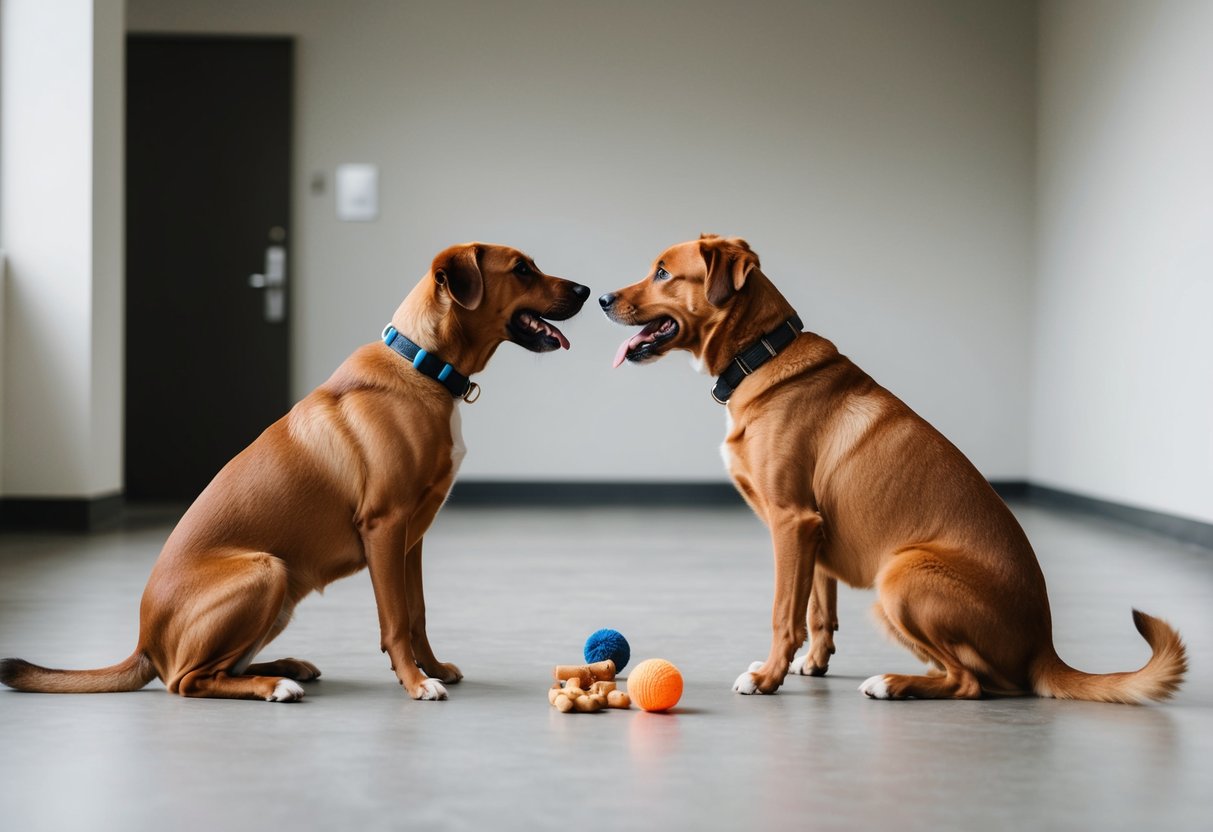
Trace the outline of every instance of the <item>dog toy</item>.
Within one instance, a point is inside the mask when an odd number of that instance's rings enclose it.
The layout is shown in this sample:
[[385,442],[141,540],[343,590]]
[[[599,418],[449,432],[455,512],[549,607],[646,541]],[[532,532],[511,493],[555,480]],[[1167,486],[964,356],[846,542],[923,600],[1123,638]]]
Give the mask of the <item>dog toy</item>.
[[628,677],[628,690],[632,698],[641,709],[651,712],[665,711],[677,705],[683,690],[683,679],[677,668],[671,663],[663,659],[654,658],[643,661],[632,670]]
[[621,671],[627,665],[630,658],[630,645],[624,636],[616,630],[605,628],[596,631],[589,636],[585,643],[583,652],[586,663],[594,663],[609,660],[613,661],[617,672]]
[[576,682],[577,686],[584,689],[599,681],[614,681],[616,674],[615,662],[608,660],[585,665],[566,665],[556,666],[553,671],[553,676],[556,681]]
[[630,707],[630,699],[627,694],[616,689],[614,681],[603,681],[595,682],[586,689],[581,688],[573,679],[563,686],[558,681],[549,689],[549,703],[562,713],[577,712],[596,712],[605,708],[613,708],[626,709]]

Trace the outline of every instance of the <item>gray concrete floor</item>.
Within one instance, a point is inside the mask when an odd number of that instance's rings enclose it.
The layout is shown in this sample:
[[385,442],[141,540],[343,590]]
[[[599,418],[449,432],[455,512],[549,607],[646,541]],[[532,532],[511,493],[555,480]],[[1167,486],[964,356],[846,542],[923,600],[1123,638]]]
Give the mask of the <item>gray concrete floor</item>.
[[[0,828],[15,830],[306,829],[482,828],[571,829],[880,828],[1209,829],[1213,819],[1213,554],[1100,520],[1017,506],[1049,580],[1059,653],[1074,666],[1093,672],[1136,669],[1149,652],[1129,619],[1133,605],[1171,620],[1188,641],[1192,670],[1179,698],[1165,705],[1141,707],[1019,699],[967,702],[867,701],[855,688],[870,674],[917,671],[915,659],[880,636],[869,619],[871,593],[840,588],[838,654],[825,679],[792,677],[776,697],[740,697],[729,690],[734,677],[767,651],[772,568],[766,532],[744,509],[684,510],[445,510],[426,542],[430,634],[441,659],[458,663],[467,677],[446,702],[413,702],[402,693],[380,652],[372,594],[365,571],[307,600],[266,657],[295,656],[316,662],[325,674],[300,704],[189,700],[165,694],[159,681],[139,693],[59,696],[0,691]],[[170,525],[154,519],[92,536],[18,535],[0,536],[0,653],[58,667],[95,667],[126,658],[136,640],[138,595]],[[552,664],[578,661],[584,636],[607,625],[627,634],[636,660],[659,655],[678,664],[687,682],[682,703],[669,715],[611,711],[596,715],[560,715],[545,700]]]

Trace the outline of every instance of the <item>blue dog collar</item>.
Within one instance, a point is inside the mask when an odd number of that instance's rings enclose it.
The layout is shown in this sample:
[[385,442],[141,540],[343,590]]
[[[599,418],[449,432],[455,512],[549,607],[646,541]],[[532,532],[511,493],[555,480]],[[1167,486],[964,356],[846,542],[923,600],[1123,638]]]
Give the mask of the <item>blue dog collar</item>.
[[387,346],[410,362],[417,371],[443,385],[455,397],[473,404],[479,397],[480,386],[457,371],[448,363],[430,353],[402,334],[389,323],[381,332],[381,338]]

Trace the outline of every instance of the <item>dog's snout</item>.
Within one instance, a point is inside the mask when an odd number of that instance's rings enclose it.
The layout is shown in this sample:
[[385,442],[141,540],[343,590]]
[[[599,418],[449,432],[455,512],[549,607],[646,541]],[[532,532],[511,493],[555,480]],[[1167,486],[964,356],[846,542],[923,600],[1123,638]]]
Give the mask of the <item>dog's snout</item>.
[[584,302],[590,295],[591,291],[589,287],[581,284],[574,284],[572,291],[579,301]]
[[599,301],[600,304],[603,309],[608,309],[613,305],[617,298],[616,294],[612,293],[607,293],[600,296]]

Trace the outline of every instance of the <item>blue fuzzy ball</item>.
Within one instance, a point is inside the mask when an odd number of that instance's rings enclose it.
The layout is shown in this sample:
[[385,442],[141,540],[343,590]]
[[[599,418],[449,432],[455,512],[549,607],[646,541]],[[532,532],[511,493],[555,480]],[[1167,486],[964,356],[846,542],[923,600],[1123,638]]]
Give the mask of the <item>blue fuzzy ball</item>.
[[607,660],[613,660],[617,673],[627,664],[630,658],[630,647],[625,637],[617,631],[612,629],[600,629],[593,633],[587,638],[584,648],[584,658],[587,663],[594,663]]

